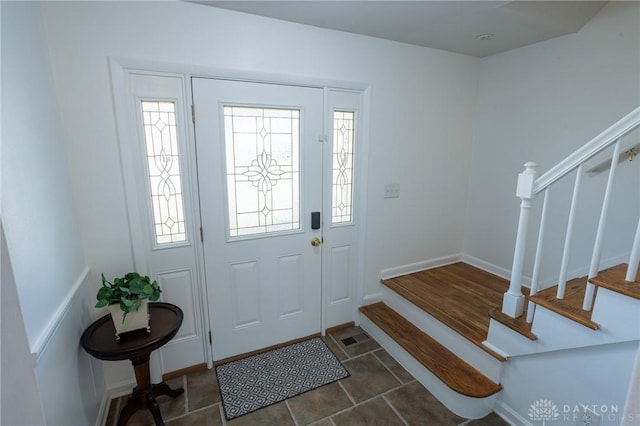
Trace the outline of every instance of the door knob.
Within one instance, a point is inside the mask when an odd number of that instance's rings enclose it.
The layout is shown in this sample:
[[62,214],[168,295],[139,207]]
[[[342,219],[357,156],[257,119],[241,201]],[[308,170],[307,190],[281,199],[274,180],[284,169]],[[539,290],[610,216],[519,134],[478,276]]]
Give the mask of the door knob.
[[311,243],[312,246],[317,247],[321,245],[322,244],[322,240],[317,237],[313,237],[315,238],[312,238]]

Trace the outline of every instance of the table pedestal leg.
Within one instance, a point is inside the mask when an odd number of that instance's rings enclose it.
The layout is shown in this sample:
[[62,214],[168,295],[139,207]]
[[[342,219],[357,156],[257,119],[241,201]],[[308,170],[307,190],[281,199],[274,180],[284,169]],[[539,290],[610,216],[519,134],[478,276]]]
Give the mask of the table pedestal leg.
[[128,421],[135,412],[142,409],[148,409],[151,413],[157,426],[164,426],[164,424],[158,404],[155,398],[161,395],[166,395],[175,398],[183,393],[185,389],[172,389],[164,382],[152,385],[150,381],[149,354],[137,359],[132,360],[136,378],[136,385],[126,405],[121,411],[118,422],[118,426],[125,426]]

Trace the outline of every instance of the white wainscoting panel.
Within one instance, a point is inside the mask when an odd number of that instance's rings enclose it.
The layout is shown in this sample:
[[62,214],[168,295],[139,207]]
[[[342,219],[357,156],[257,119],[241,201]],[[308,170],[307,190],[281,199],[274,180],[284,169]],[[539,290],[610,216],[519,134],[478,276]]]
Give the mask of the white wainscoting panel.
[[92,322],[94,289],[88,285],[88,270],[84,270],[78,280],[80,284],[73,287],[75,291],[65,300],[66,306],[61,306],[57,311],[63,314],[52,319],[56,323],[47,328],[51,333],[45,339],[46,344],[41,347],[36,359],[35,374],[46,422],[50,425],[95,424],[105,410],[106,386],[101,362],[95,360],[80,347],[80,338],[85,328]]

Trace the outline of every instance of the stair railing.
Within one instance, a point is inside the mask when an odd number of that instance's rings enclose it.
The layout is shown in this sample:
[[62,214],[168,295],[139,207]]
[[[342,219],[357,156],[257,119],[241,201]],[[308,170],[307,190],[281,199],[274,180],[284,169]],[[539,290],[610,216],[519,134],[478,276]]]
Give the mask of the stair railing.
[[[544,197],[536,247],[530,291],[530,296],[538,292],[540,263],[547,215],[547,208],[551,186],[575,170],[576,174],[564,245],[558,284],[557,299],[563,299],[566,287],[572,235],[574,230],[578,196],[580,189],[584,165],[589,160],[610,146],[614,145],[609,174],[601,211],[590,265],[588,279],[593,278],[598,273],[604,238],[604,231],[610,203],[612,187],[616,172],[623,137],[640,127],[640,106],[570,155],[541,176],[538,175],[536,163],[531,162],[525,163],[525,169],[518,177],[516,196],[521,199],[519,220],[509,288],[503,298],[502,312],[514,318],[521,316],[524,309],[524,296],[522,292],[523,268],[531,202],[539,193],[544,192]],[[634,281],[637,274],[640,257],[640,219],[632,248],[626,277],[626,281]],[[593,302],[594,288],[593,284],[587,284],[583,305],[583,310],[590,310]],[[530,302],[528,309],[527,322],[532,322],[535,306]]]

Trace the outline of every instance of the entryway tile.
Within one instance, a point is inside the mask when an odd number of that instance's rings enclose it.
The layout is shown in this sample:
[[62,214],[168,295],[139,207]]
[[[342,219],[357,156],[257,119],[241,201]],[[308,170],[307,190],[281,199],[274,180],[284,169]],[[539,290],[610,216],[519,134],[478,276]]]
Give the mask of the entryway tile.
[[330,336],[323,336],[322,339],[323,341],[327,346],[334,354],[339,361],[342,361],[348,358],[346,354]]
[[[186,406],[186,397],[184,392],[183,394],[175,398],[162,395],[156,398],[162,417],[165,422],[172,419],[183,415],[187,413]],[[147,410],[138,410],[129,420],[126,426],[146,426],[155,424],[151,413]],[[184,388],[184,376],[167,381],[171,389]],[[126,406],[129,395],[118,398],[119,402],[118,413],[116,417],[118,417],[121,410]]]
[[251,426],[255,425],[268,426],[296,426],[284,401],[264,408],[248,414],[226,422],[228,426]]
[[493,412],[487,416],[482,419],[473,420],[463,423],[466,426],[508,426],[508,423],[496,414]]
[[166,422],[166,426],[222,426],[222,422],[220,410],[220,405],[215,405],[194,412],[182,417],[175,419]]
[[410,383],[415,378],[403,368],[386,350],[382,349],[372,352],[402,383]]
[[221,401],[218,383],[216,378],[215,369],[211,369],[190,374],[186,376],[188,397],[188,410],[193,411],[211,405],[218,403]]
[[328,419],[323,419],[323,420],[313,423],[310,425],[308,426],[334,426],[332,422]]
[[343,380],[341,382],[345,389],[355,402],[359,403],[401,385],[401,384],[384,366],[373,354],[367,354],[362,356],[345,361],[343,364],[351,374],[351,377]]
[[[309,425],[320,426],[419,425],[507,426],[506,422],[493,413],[480,420],[466,420],[452,413],[406,371],[382,348],[358,327],[348,327],[322,339],[349,371],[352,377],[321,387],[298,396],[227,422],[223,418],[219,389],[214,369],[193,373],[167,382],[173,389],[185,386],[185,394],[175,399],[164,396],[157,398],[166,426],[242,426],[246,425],[303,426]],[[115,426],[120,410],[126,405],[128,396],[112,399],[104,426]],[[148,411],[139,411],[130,420],[127,426],[148,426],[153,424],[153,419]],[[359,349],[350,353],[372,351],[363,355],[348,355],[345,351],[350,347]],[[350,338],[345,345],[341,340]]]
[[403,422],[387,403],[380,396],[370,401],[368,401],[340,414],[335,415],[332,419],[333,423],[337,426],[366,426],[370,425],[391,426],[404,426]]
[[413,382],[383,396],[395,410],[400,413],[405,421],[410,425],[425,425],[425,419],[429,419],[429,424],[444,426],[452,426],[457,425],[465,420],[451,412],[418,382]]
[[342,389],[338,383],[335,382],[287,400],[287,403],[292,413],[295,420],[298,425],[306,425],[324,418],[349,407],[353,406],[352,402]]

